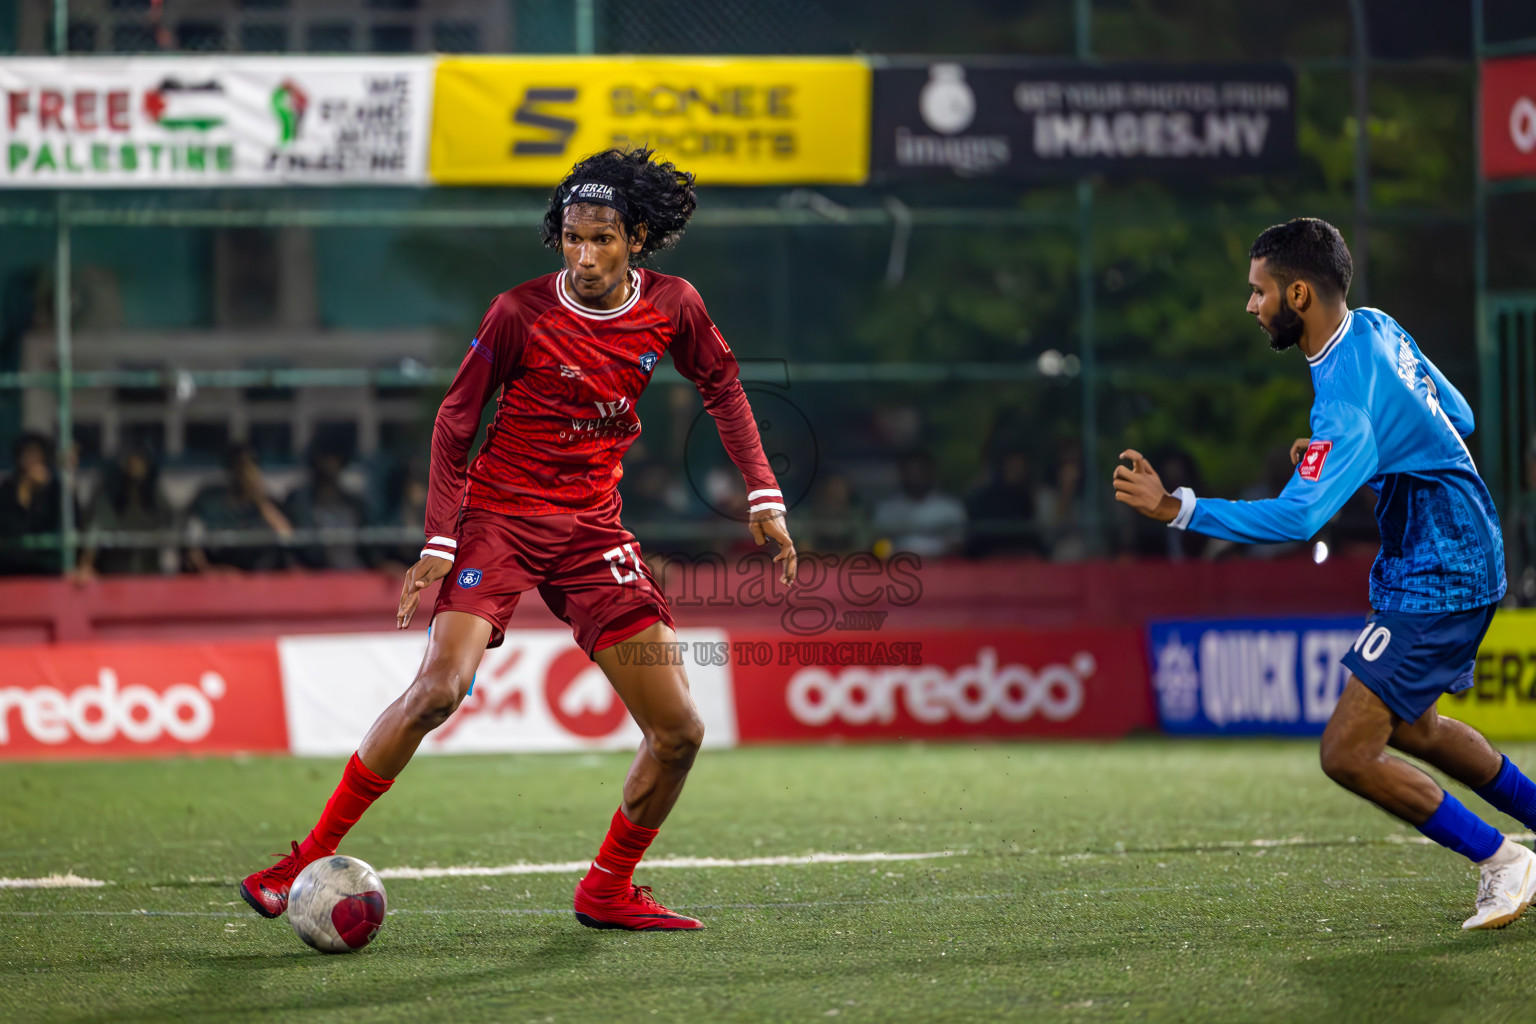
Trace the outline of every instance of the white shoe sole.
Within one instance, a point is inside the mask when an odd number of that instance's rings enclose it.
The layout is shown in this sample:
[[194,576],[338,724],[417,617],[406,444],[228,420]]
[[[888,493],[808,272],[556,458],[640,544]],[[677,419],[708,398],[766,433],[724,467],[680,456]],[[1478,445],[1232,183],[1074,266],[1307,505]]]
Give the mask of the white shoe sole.
[[1506,927],[1522,917],[1536,899],[1536,855],[1527,862],[1521,889],[1520,901],[1511,912],[1493,917],[1475,925],[1463,926],[1463,930],[1498,930]]

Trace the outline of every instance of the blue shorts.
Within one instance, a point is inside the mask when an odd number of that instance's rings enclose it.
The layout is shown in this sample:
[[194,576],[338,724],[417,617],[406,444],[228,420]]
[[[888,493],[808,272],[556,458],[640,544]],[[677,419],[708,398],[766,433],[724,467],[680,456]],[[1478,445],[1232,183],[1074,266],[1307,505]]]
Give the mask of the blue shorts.
[[1341,660],[1343,664],[1405,722],[1416,722],[1445,693],[1458,693],[1471,687],[1476,656],[1481,642],[1493,620],[1496,605],[1465,611],[1437,613],[1374,613],[1350,650]]

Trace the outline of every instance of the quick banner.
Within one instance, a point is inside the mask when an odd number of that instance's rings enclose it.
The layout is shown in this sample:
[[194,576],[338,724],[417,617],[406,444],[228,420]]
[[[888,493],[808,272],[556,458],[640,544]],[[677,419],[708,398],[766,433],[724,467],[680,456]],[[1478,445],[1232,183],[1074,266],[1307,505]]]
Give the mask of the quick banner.
[[1160,723],[1166,732],[1183,735],[1228,734],[1319,735],[1334,710],[1350,673],[1339,661],[1360,636],[1366,616],[1214,620],[1153,621],[1148,628],[1148,654]]
[[430,165],[432,179],[445,184],[553,186],[579,158],[610,147],[650,146],[707,185],[858,184],[868,173],[870,70],[864,62],[850,58],[496,58],[443,58],[437,71]]
[[216,58],[0,58],[0,93],[3,97],[1,188],[193,187],[368,184],[407,185],[426,184],[426,143],[431,104],[433,58],[222,57]]
[[1441,714],[1466,722],[1491,739],[1502,741],[1536,741],[1536,609],[1506,609],[1498,612],[1479,650],[1474,666],[1474,687],[1460,694],[1443,696],[1437,705]]
[[1296,151],[1295,77],[1286,65],[1195,66],[1122,64],[1092,65],[1029,61],[999,63],[939,61],[926,64],[879,67],[874,77],[872,171],[878,177],[1045,178],[1088,174],[1211,175],[1273,171],[1293,163]]

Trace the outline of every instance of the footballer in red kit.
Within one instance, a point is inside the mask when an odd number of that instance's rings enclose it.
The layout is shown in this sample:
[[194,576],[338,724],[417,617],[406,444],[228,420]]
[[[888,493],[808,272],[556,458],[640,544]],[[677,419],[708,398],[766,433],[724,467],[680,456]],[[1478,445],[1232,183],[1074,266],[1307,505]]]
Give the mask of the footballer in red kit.
[[[574,896],[575,917],[588,927],[636,930],[699,928],[701,922],[663,907],[631,875],[681,792],[704,733],[682,667],[617,656],[617,645],[675,642],[668,604],[641,557],[639,542],[620,523],[621,457],[641,431],[635,405],[663,355],[697,386],[729,455],[743,476],[751,533],[758,544],[775,541],[782,585],[793,585],[797,566],[781,493],[767,461],[731,350],[689,282],[638,267],[648,256],[677,242],[696,206],[692,176],[638,149],[605,151],[579,162],[552,195],[542,232],[545,244],[562,253],[564,269],[500,294],[485,315],[437,415],[433,435],[424,548],[406,577],[395,622],[402,630],[412,621],[422,590],[441,579],[423,663],[410,687],[373,723],[312,831],[272,867],[252,874],[239,885],[240,895],[263,917],[283,914],[292,882],[304,865],[331,853],[371,803],[386,792],[427,734],[447,720],[468,692],[485,648],[498,645],[522,593],[534,588],[606,675],[644,735],[606,837]],[[467,459],[483,408],[501,392],[480,453]]]

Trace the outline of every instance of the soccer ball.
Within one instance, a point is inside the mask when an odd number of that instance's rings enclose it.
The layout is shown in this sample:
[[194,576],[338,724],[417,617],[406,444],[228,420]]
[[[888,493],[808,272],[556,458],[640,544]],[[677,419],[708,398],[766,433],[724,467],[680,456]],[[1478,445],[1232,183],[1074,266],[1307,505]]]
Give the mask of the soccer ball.
[[333,855],[315,861],[304,868],[290,888],[288,918],[296,934],[309,945],[324,953],[345,953],[359,950],[370,943],[384,923],[387,904],[383,884],[372,867],[357,858]]

